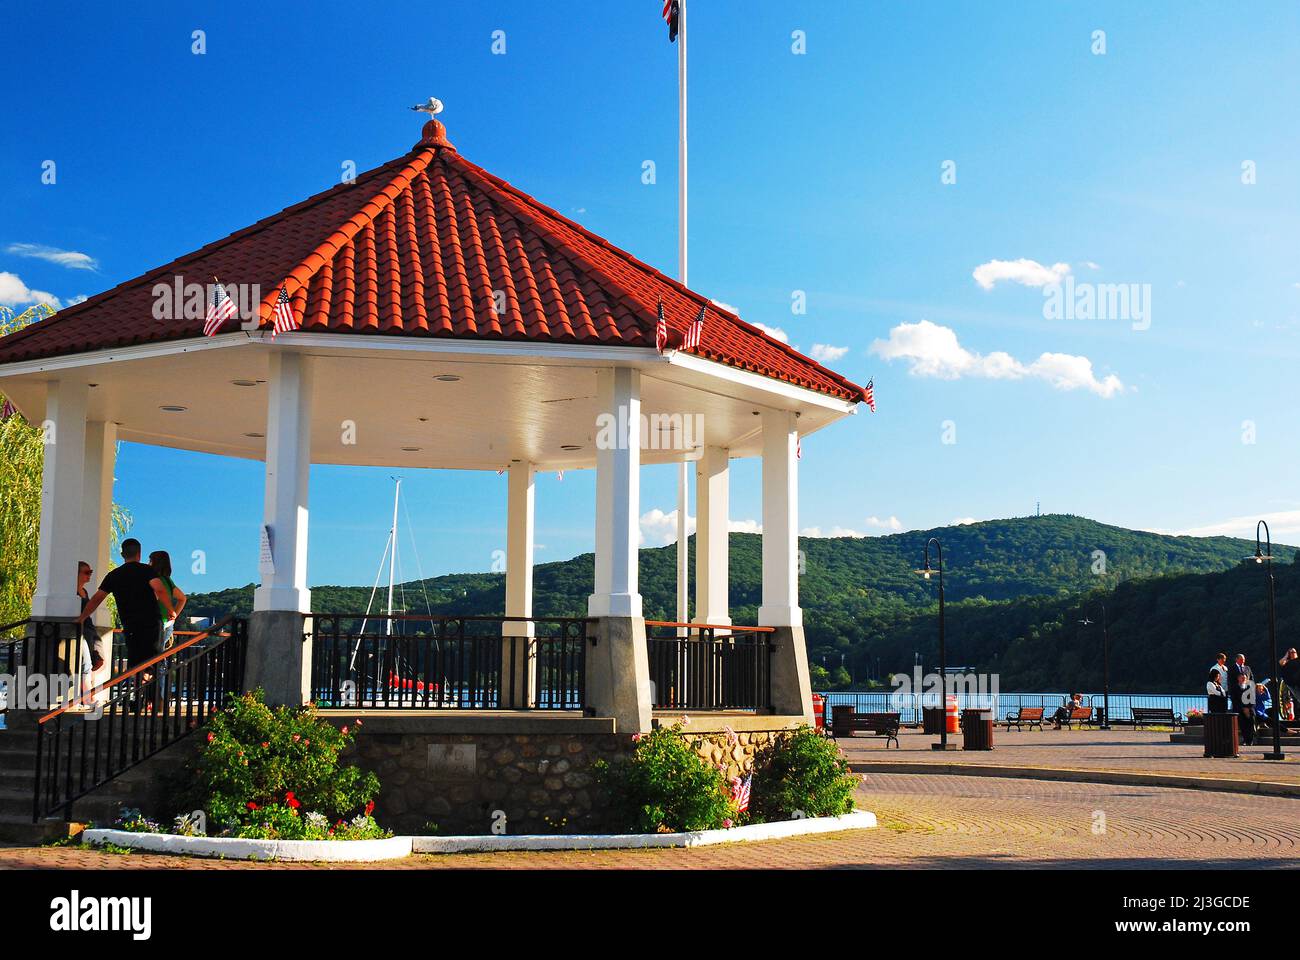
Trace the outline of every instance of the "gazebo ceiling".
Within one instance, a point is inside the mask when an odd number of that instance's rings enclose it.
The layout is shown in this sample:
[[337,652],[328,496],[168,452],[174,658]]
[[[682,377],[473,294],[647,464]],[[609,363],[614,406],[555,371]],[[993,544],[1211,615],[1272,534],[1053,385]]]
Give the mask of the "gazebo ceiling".
[[[265,458],[269,359],[274,350],[292,349],[311,356],[314,374],[311,458],[314,463],[499,470],[515,459],[534,461],[542,470],[593,467],[596,459],[597,371],[618,363],[641,369],[642,412],[652,427],[678,422],[692,449],[670,444],[671,435],[652,434],[641,452],[644,464],[697,458],[699,443],[728,447],[733,456],[757,456],[761,451],[757,411],[775,407],[799,412],[799,433],[805,436],[852,412],[853,404],[737,370],[721,380],[716,363],[659,356],[653,349],[545,348],[522,345],[509,354],[498,345],[471,351],[458,344],[401,345],[383,338],[308,336],[291,347],[261,340],[205,341],[185,353],[163,353],[157,348],[128,348],[108,359],[85,358],[62,372],[91,384],[88,419],[115,422],[121,440],[254,459]],[[38,369],[0,379],[0,387],[34,423],[44,414],[49,373]]]
[[[653,348],[657,305],[662,302],[669,330],[669,347],[676,348],[702,304],[709,308],[699,348],[677,352],[802,389],[851,405],[863,398],[861,388],[667,277],[461,157],[447,141],[441,122],[430,120],[418,145],[408,154],[179,259],[0,340],[0,376],[38,360],[195,340],[203,321],[174,308],[160,310],[157,286],[208,285],[214,276],[229,287],[259,290],[249,327],[269,330],[272,307],[283,284],[303,330],[282,335],[276,349],[348,334],[398,338],[404,344],[440,342],[543,345],[628,350],[629,361]],[[232,359],[202,350],[163,362],[161,368],[219,366]],[[518,370],[502,374],[501,389],[528,389]],[[248,341],[233,319],[215,341]],[[198,370],[184,375],[185,386],[200,379]],[[412,383],[428,381],[424,373],[412,373]],[[150,399],[163,384],[150,380]],[[223,390],[205,379],[202,389]],[[376,402],[395,410],[386,396]],[[121,404],[142,402],[123,395]]]

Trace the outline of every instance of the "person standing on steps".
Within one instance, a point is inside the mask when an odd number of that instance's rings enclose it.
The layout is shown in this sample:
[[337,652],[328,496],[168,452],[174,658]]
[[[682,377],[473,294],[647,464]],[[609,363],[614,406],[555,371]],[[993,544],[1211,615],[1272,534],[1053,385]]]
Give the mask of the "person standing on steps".
[[[122,542],[121,551],[123,563],[104,576],[96,592],[90,598],[78,619],[79,624],[84,623],[111,592],[115,600],[126,643],[129,668],[135,668],[161,653],[162,623],[160,609],[174,619],[175,611],[172,599],[156,571],[140,561],[141,546],[138,540],[129,538]],[[156,696],[155,684],[149,683],[144,699],[152,701]],[[142,681],[152,680],[147,675]]]

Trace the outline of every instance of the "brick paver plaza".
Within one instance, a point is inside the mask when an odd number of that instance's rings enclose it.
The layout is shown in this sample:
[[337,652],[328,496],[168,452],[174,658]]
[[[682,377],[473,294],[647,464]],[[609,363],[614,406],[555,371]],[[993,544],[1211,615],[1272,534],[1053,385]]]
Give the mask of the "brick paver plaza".
[[[1261,755],[1271,749],[1271,741],[1241,748],[1239,758],[1207,759],[1200,743],[1170,743],[1170,733],[1119,728],[1106,731],[1087,729],[1078,730],[1010,731],[1001,726],[995,730],[993,751],[933,751],[930,746],[938,737],[904,730],[900,735],[899,748],[885,748],[883,739],[861,735],[840,742],[854,765],[870,763],[969,764],[1143,773],[1289,783],[1300,786],[1300,746],[1282,746],[1289,759],[1280,762],[1264,760]],[[949,743],[961,746],[962,734],[949,734]]]
[[[876,812],[881,825],[875,830],[689,850],[617,851],[418,856],[377,866],[405,869],[495,868],[500,869],[692,869],[908,867],[913,868],[986,867],[1037,869],[1048,867],[1291,867],[1300,851],[1300,800],[1209,791],[930,774],[867,774],[859,793],[859,806]],[[274,865],[138,854],[121,855],[70,848],[0,847],[0,868],[344,869],[336,865]]]

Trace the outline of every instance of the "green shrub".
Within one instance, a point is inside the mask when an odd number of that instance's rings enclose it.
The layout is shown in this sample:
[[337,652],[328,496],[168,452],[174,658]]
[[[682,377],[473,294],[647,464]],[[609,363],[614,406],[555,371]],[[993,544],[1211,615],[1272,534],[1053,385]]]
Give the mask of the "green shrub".
[[[339,764],[339,755],[355,736],[350,727],[337,728],[319,716],[313,707],[268,707],[260,690],[237,699],[229,708],[213,716],[201,753],[192,766],[194,786],[188,801],[205,811],[213,826],[225,833],[250,836],[271,835],[288,839],[307,838],[307,818],[324,820],[326,836],[332,824],[353,823],[358,816],[370,822],[380,784],[374,774]],[[245,827],[254,833],[240,833]]]
[[593,765],[598,783],[608,791],[611,813],[618,829],[639,833],[676,832],[723,828],[731,825],[737,815],[721,771],[703,760],[696,752],[698,744],[687,739],[679,725],[660,727],[647,734],[634,735],[635,747],[631,755],[613,762],[599,760]]
[[751,820],[758,822],[791,819],[798,810],[808,817],[835,816],[851,812],[859,779],[850,770],[849,763],[833,740],[806,725],[787,735],[780,737],[756,753],[752,780]]

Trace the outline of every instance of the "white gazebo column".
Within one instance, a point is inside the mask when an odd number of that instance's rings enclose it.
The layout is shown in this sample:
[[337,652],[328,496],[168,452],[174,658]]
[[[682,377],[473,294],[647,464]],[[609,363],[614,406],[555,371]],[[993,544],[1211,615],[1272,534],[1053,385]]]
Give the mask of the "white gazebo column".
[[51,381],[47,386],[46,418],[43,424],[44,452],[36,589],[32,599],[32,617],[36,619],[75,618],[80,612],[80,602],[76,593],[76,571],[82,548],[83,477],[86,461],[88,385],[78,380]]
[[810,724],[812,720],[811,688],[798,591],[798,548],[797,485],[798,449],[797,418],[793,411],[765,410],[762,415],[762,601],[758,613],[759,625],[775,627],[769,637],[775,648],[770,660],[773,711],[781,715],[802,715]]
[[[505,583],[505,612],[507,616],[532,617],[534,549],[534,464],[526,461],[515,461],[508,466],[507,534]],[[530,639],[534,634],[533,623],[525,621],[506,621],[503,625],[503,641],[502,660],[504,672],[501,683],[502,708],[522,708],[533,706],[536,669],[536,658],[530,647]]]
[[[87,426],[85,449],[81,529],[81,559],[90,564],[94,572],[87,590],[92,593],[108,570],[111,559],[112,511],[117,428],[114,422],[90,421]],[[102,604],[92,617],[99,639],[97,646],[105,664],[91,677],[94,684],[106,682],[111,676],[112,632],[112,618],[107,604]]]
[[730,625],[729,601],[729,450],[715,446],[706,446],[696,466],[697,512],[696,553],[696,623]]
[[638,582],[639,518],[639,479],[641,439],[639,371],[622,367],[598,372],[597,394],[599,409],[596,426],[597,502],[595,549],[595,591],[588,600],[589,615],[597,619],[595,644],[587,648],[587,707],[598,715],[615,717],[618,732],[640,732],[650,729],[651,704],[644,620]]
[[249,621],[248,688],[263,687],[268,704],[300,704],[309,700],[311,648],[303,642],[304,614],[310,610],[310,592],[307,582],[308,492],[312,419],[312,377],[311,358],[277,348],[270,354],[266,443],[264,520],[260,546],[262,583],[254,593],[254,611]]

